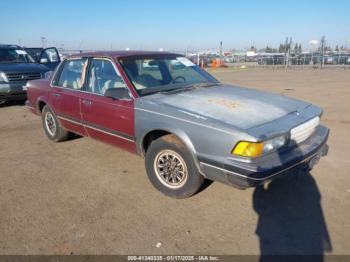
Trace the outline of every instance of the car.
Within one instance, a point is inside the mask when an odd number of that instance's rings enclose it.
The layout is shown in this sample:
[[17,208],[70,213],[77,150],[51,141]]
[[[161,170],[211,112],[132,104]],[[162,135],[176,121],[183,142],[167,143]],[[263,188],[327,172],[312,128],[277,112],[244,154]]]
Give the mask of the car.
[[310,169],[316,164],[320,157],[327,154],[329,129],[320,123],[322,109],[310,103],[274,94],[247,88],[225,85],[181,55],[163,52],[129,51],[89,53],[74,55],[63,61],[49,79],[36,80],[28,82],[28,100],[26,104],[31,111],[41,117],[44,131],[49,139],[55,142],[66,140],[71,133],[93,138],[121,148],[144,157],[146,172],[151,183],[164,194],[176,198],[190,197],[201,189],[205,179],[218,181],[241,188],[255,187],[282,176],[292,176],[293,172]]
[[0,103],[8,101],[18,100],[25,101],[26,99],[26,84],[28,80],[39,79],[45,77],[46,73],[53,70],[60,63],[60,59],[56,48],[52,47],[44,49],[41,49],[39,56],[35,59],[22,47],[15,45],[0,45]]
[[41,47],[25,47],[24,50],[36,61],[40,61],[40,56],[42,52],[45,49]]

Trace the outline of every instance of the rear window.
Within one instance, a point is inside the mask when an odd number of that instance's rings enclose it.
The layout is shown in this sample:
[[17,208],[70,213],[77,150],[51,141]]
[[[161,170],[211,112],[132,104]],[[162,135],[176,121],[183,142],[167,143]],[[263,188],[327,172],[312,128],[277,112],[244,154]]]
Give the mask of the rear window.
[[87,63],[87,59],[85,58],[83,59],[66,60],[64,64],[60,75],[57,82],[56,81],[56,85],[66,88],[74,89],[78,90],[81,89],[84,83],[85,77],[85,70]]

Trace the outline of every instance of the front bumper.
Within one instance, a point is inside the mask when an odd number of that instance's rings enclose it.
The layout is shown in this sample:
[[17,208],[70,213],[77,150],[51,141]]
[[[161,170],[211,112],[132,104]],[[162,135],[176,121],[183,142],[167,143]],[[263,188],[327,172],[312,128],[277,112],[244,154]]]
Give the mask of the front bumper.
[[26,81],[17,82],[1,83],[0,84],[0,101],[11,101],[26,100],[27,97],[25,88],[26,84]]
[[329,134],[329,129],[323,126],[319,126],[311,137],[302,143],[292,148],[285,151],[267,155],[250,163],[240,163],[229,160],[225,163],[216,163],[209,160],[201,161],[200,166],[202,173],[209,179],[219,181],[234,186],[242,188],[255,187],[275,179],[281,176],[298,172],[300,170],[305,170],[313,167],[321,157],[327,155],[328,151],[327,141]]

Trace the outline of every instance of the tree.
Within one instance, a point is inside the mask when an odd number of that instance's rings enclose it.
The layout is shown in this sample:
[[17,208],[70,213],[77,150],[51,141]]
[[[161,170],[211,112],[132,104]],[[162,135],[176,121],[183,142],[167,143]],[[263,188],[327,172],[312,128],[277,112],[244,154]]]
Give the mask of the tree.
[[250,51],[252,51],[256,52],[257,50],[254,46],[253,44],[250,48]]
[[298,44],[296,42],[294,49],[294,53],[297,54],[298,52]]
[[282,53],[285,52],[285,48],[284,44],[280,44],[279,47],[278,51],[280,52],[278,53]]

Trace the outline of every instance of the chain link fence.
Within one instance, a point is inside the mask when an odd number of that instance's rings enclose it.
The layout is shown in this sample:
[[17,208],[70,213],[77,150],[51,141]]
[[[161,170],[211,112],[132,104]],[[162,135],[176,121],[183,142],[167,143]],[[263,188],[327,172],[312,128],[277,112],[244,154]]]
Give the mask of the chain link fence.
[[273,55],[257,56],[255,60],[260,65],[264,66],[287,67],[294,67],[298,66],[307,67],[317,67],[315,68],[324,67],[350,67],[350,54],[325,54],[327,55],[314,54],[303,54],[288,56],[290,55]]

